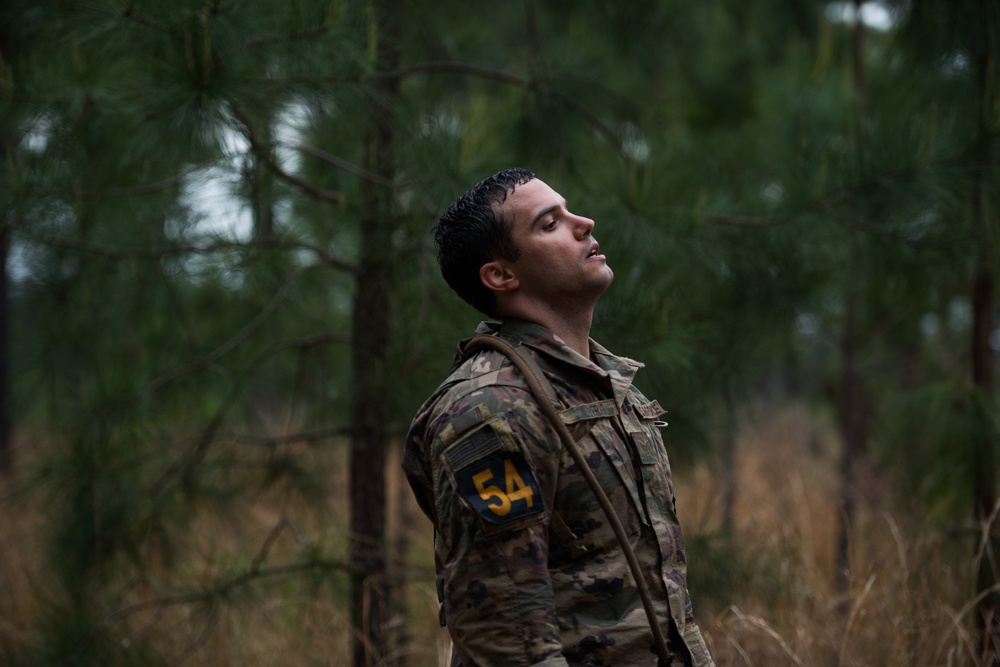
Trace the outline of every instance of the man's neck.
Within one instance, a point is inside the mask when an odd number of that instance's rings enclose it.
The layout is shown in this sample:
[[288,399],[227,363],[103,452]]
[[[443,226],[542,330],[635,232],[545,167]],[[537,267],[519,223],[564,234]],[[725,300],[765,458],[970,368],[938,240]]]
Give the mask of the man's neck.
[[589,338],[593,315],[593,308],[584,309],[571,313],[563,313],[542,307],[515,314],[511,313],[515,317],[533,322],[544,327],[564,341],[566,345],[585,358],[590,358],[590,343]]

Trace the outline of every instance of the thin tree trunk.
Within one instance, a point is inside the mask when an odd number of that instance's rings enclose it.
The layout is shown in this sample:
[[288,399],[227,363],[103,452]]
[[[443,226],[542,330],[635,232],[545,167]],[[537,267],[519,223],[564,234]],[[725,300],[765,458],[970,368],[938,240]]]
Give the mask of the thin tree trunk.
[[[846,604],[849,588],[850,566],[850,545],[852,539],[858,492],[857,466],[866,449],[862,379],[859,366],[858,355],[859,342],[857,309],[861,293],[852,279],[845,298],[846,304],[841,344],[841,363],[840,400],[838,408],[838,423],[843,445],[841,457],[839,487],[840,507],[836,538],[834,590],[841,602]],[[852,264],[857,264],[855,251]],[[843,604],[845,610],[850,605]]]
[[[362,184],[364,214],[352,325],[353,342],[350,469],[351,527],[350,561],[351,567],[351,616],[355,631],[352,654],[354,667],[372,667],[383,662],[389,651],[387,636],[388,598],[385,522],[385,461],[384,402],[389,390],[387,360],[392,272],[393,191],[367,178]],[[368,101],[370,123],[365,136],[365,169],[388,182],[392,182],[395,115],[394,107],[398,84],[394,77],[382,77]],[[399,64],[399,10],[394,0],[376,0],[372,6],[373,33],[377,42],[375,71],[397,72]]]
[[249,167],[247,176],[250,187],[250,195],[253,214],[254,232],[255,241],[267,241],[273,239],[275,234],[274,223],[274,176],[271,169],[271,130],[269,119],[265,116],[256,128],[250,129],[258,133],[252,144],[253,163]]
[[737,463],[737,430],[735,412],[731,392],[727,389],[725,393],[725,421],[722,446],[723,463],[722,534],[728,545],[732,546],[735,527],[735,508],[738,478],[736,469]]
[[253,236],[256,241],[267,241],[273,239],[275,234],[274,223],[274,184],[271,115],[265,112],[256,117],[235,105],[230,108],[241,125],[245,137],[249,143],[251,159],[243,165],[242,176],[247,188],[247,197],[252,212]]
[[10,234],[5,220],[0,220],[0,475],[7,476],[13,471],[13,460],[11,410],[9,336],[9,298],[8,265],[10,250]]
[[[0,218],[0,288],[0,477],[9,476],[13,469],[13,454],[11,413],[10,356],[9,342],[10,314],[9,306],[10,302],[8,269],[11,237],[9,229],[11,221],[6,215]],[[0,57],[6,64],[15,62],[13,56],[18,55],[19,45],[13,25],[5,25],[0,30]],[[12,164],[13,136],[4,134],[0,139],[0,159],[7,169]],[[5,176],[9,178],[14,175],[8,172]]]
[[[859,277],[861,251],[858,240],[854,238],[848,274],[849,281],[845,294],[845,310],[841,342],[841,363],[840,402],[838,408],[838,419],[843,448],[840,469],[839,492],[840,502],[834,560],[834,590],[844,610],[848,608],[847,602],[850,582],[850,545],[852,540],[858,493],[857,466],[866,449],[866,439],[863,394],[863,382],[859,365],[860,327],[858,311],[864,292]],[[855,142],[859,163],[864,160],[864,125],[866,101],[864,58],[864,28],[861,18],[861,0],[854,0],[854,26],[852,44],[852,80],[855,99]]]
[[404,667],[408,664],[407,649],[411,635],[406,620],[409,612],[408,575],[410,564],[410,552],[412,547],[411,526],[415,524],[416,519],[411,510],[411,506],[404,497],[406,493],[402,484],[395,497],[397,520],[396,538],[394,552],[392,586],[392,604],[394,633],[392,637],[394,652],[393,667]]
[[1000,553],[994,510],[996,502],[996,482],[993,434],[990,425],[994,391],[992,366],[993,360],[988,338],[994,326],[992,312],[995,301],[995,285],[993,273],[983,260],[981,252],[972,287],[973,317],[972,344],[972,373],[975,392],[971,413],[978,422],[972,445],[972,469],[974,516],[982,531],[982,539],[975,544],[975,553],[978,557],[977,586],[977,619],[984,666],[1000,665],[1000,596],[994,589],[998,582],[997,564],[994,556]]
[[993,554],[1000,554],[1000,545],[993,522],[996,494],[994,443],[995,435],[990,425],[995,393],[993,364],[995,359],[988,339],[995,328],[994,315],[996,296],[994,267],[996,261],[995,214],[988,184],[993,183],[989,130],[994,98],[990,76],[993,65],[988,0],[980,0],[978,23],[982,30],[976,43],[977,109],[977,172],[973,185],[971,207],[976,231],[978,255],[971,286],[973,321],[971,342],[972,379],[975,392],[973,414],[979,422],[972,448],[973,504],[974,516],[982,527],[984,544],[976,544],[976,552],[981,555],[978,565],[977,580],[979,599],[977,611],[983,665],[1000,665],[1000,595],[995,591],[988,593],[999,581]]

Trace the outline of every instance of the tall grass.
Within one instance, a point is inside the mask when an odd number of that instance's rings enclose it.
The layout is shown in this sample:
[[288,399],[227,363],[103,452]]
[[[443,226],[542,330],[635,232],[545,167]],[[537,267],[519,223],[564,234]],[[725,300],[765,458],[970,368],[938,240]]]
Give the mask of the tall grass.
[[850,552],[849,592],[838,596],[834,590],[834,548],[838,507],[838,447],[835,438],[799,408],[759,414],[743,432],[737,446],[737,497],[733,535],[727,538],[719,534],[721,476],[706,465],[679,475],[677,496],[690,506],[680,509],[690,543],[691,592],[713,655],[719,665],[829,666],[853,667],[978,664],[971,636],[974,557],[972,540],[957,544],[923,509],[920,501],[895,495],[885,473],[867,472],[859,483],[861,495]]
[[[690,585],[698,619],[718,665],[835,666],[974,665],[972,590],[974,558],[972,542],[957,544],[942,528],[923,516],[920,503],[895,495],[889,483],[872,473],[864,481],[851,552],[850,591],[839,598],[832,587],[838,485],[836,440],[802,409],[761,412],[738,439],[736,517],[731,536],[721,533],[722,473],[710,462],[675,471],[676,495],[688,542]],[[333,666],[349,664],[350,629],[347,618],[346,447],[340,444],[286,451],[324,481],[320,494],[303,495],[290,482],[262,486],[248,476],[239,495],[222,505],[205,502],[187,521],[167,525],[167,534],[144,534],[142,548],[87,587],[85,603],[94,621],[83,635],[58,631],[56,613],[68,596],[49,573],[54,557],[49,532],[52,491],[33,474],[36,455],[47,446],[28,437],[21,441],[19,474],[3,483],[0,512],[0,665],[79,664]],[[394,602],[406,610],[392,621],[394,635],[407,638],[405,654],[395,655],[413,667],[447,665],[448,635],[438,627],[430,526],[418,511],[398,470],[398,449],[393,449],[387,469],[391,575],[403,587]],[[56,647],[60,636],[73,637],[76,645]]]

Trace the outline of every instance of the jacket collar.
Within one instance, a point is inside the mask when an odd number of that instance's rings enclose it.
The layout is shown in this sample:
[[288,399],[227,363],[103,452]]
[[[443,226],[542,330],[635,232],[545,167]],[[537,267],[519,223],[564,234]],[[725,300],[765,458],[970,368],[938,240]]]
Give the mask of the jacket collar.
[[482,322],[476,329],[476,334],[494,334],[499,335],[516,345],[521,344],[529,347],[541,356],[577,367],[582,371],[598,376],[611,383],[616,401],[620,405],[628,393],[636,373],[644,364],[628,358],[616,356],[590,337],[591,359],[585,358],[570,348],[563,340],[541,325],[530,321],[507,317],[502,323],[492,322]]

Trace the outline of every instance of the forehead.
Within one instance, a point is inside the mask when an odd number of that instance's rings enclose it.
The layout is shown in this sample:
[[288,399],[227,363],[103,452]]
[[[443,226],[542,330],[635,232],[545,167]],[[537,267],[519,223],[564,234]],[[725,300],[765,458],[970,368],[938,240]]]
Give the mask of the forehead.
[[564,204],[564,199],[542,180],[536,178],[523,184],[516,186],[513,192],[508,195],[505,201],[501,204],[500,209],[515,227],[530,223],[535,220],[537,216],[554,207]]

